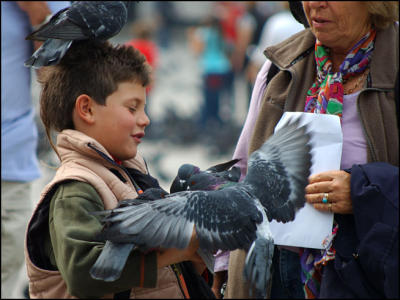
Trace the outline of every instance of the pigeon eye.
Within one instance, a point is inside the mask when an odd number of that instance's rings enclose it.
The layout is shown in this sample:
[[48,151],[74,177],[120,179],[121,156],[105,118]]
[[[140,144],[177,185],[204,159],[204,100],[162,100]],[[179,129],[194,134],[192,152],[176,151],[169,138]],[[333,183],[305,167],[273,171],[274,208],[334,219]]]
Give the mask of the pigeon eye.
[[197,182],[193,181],[192,180],[191,185],[193,185]]

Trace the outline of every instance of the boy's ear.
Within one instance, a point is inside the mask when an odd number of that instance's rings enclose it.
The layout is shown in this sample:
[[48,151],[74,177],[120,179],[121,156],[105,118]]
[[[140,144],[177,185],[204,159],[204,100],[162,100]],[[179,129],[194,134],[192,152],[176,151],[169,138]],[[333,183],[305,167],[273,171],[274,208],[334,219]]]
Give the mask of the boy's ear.
[[91,97],[85,94],[80,94],[77,98],[75,102],[75,111],[78,117],[83,121],[89,124],[93,124],[94,123],[94,119],[93,108],[95,102],[94,101]]

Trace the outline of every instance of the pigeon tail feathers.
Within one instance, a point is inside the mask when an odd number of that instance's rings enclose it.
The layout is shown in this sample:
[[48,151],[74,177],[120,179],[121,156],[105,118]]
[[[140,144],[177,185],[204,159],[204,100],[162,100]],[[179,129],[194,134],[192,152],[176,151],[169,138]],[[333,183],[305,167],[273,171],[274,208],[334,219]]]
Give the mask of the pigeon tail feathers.
[[57,64],[62,58],[70,47],[73,41],[69,40],[49,39],[44,42],[42,46],[37,49],[29,59],[24,62],[25,67],[33,67],[34,69],[38,69],[44,66],[49,66]]
[[134,244],[130,243],[114,243],[110,241],[106,241],[105,245],[95,263],[90,270],[90,274],[92,278],[109,282],[117,280],[121,275],[121,273],[132,250],[134,248]]
[[[273,238],[258,237],[253,243],[250,248],[246,257],[245,262],[245,266],[243,270],[243,275],[245,279],[251,283],[251,286],[255,288],[257,296],[259,296],[264,299],[266,295],[268,285],[271,279],[271,270],[272,260],[274,249]],[[250,296],[252,296],[253,289],[251,287],[249,291]]]

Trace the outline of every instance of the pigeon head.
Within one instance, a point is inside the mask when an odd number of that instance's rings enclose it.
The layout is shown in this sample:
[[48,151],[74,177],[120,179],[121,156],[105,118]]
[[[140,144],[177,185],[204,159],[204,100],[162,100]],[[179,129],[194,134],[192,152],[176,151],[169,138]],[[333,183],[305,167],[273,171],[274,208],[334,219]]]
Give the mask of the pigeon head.
[[187,190],[188,185],[187,182],[188,180],[191,176],[200,172],[200,168],[191,164],[184,164],[179,168],[178,173],[172,184],[170,188],[170,192],[173,193]]
[[221,177],[211,176],[207,173],[201,173],[195,174],[191,176],[189,180],[187,182],[187,190],[193,191],[198,190],[217,190],[221,188],[221,186],[228,182],[228,181]]

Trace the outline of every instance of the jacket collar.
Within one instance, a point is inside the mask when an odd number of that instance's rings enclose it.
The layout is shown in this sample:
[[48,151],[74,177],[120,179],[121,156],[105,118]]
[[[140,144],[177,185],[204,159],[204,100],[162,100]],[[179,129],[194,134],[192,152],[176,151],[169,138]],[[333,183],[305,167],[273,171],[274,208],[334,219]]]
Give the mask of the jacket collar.
[[296,33],[287,39],[277,44],[266,48],[264,51],[265,56],[281,69],[286,69],[290,68],[292,63],[298,58],[302,56],[308,50],[313,50],[315,43],[315,38],[313,34],[309,28]]
[[[65,129],[57,135],[57,149],[60,155],[61,162],[75,161],[82,157],[91,159],[110,166],[121,166],[115,162],[110,153],[96,140],[79,131],[70,129]],[[137,169],[146,175],[148,172],[146,163],[138,151],[136,157],[128,160],[122,161],[122,166],[135,169]]]
[[[375,48],[372,57],[370,68],[370,72],[372,88],[393,89],[395,84],[396,77],[399,67],[399,32],[397,23],[384,30],[377,31],[375,43]],[[388,64],[387,61],[396,62],[393,64]]]
[[[71,160],[75,160],[78,156],[82,156],[95,160],[101,160],[105,159],[97,152],[92,149],[93,146],[95,148],[111,160],[113,160],[111,156],[105,148],[98,142],[94,139],[90,137],[79,131],[70,129],[66,129],[59,133],[57,137],[57,149],[60,155],[61,162],[67,162]],[[92,147],[90,147],[87,145],[91,145]]]

